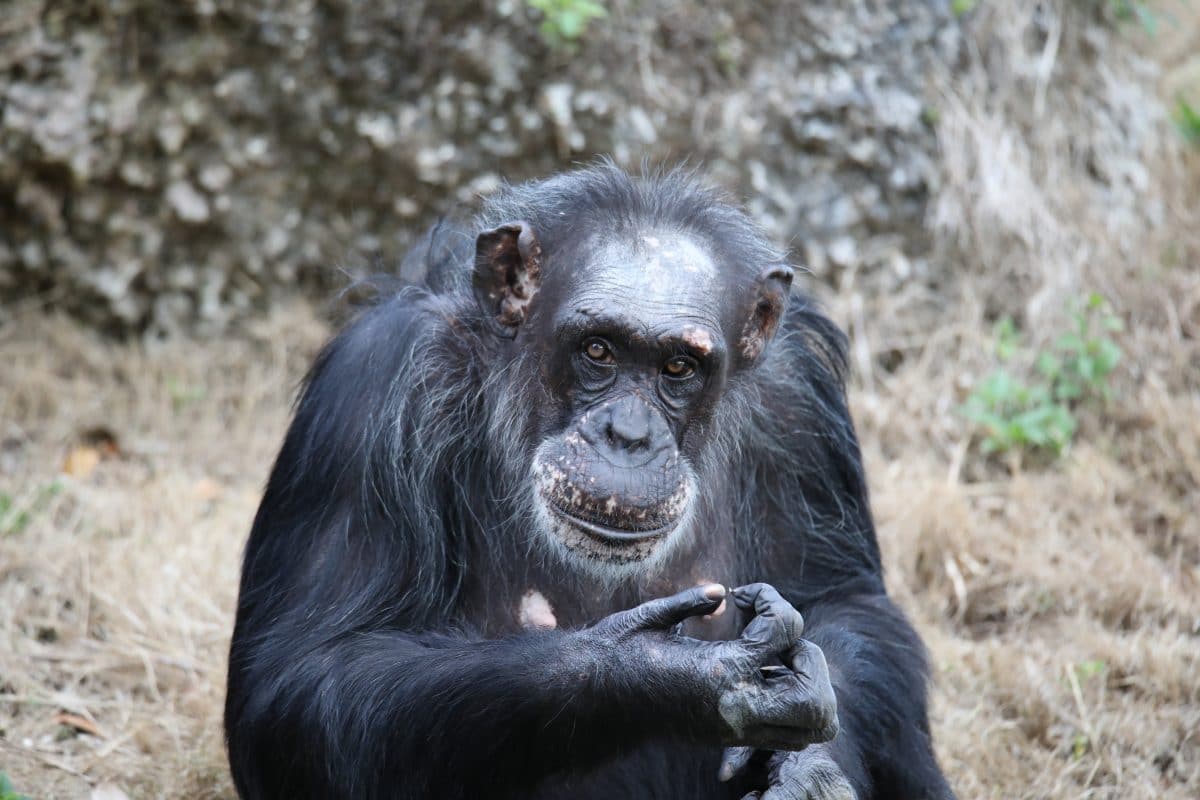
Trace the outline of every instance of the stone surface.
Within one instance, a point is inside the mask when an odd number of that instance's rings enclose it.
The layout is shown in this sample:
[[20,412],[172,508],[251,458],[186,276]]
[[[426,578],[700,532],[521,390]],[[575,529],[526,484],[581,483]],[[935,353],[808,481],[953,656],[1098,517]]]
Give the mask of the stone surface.
[[363,265],[396,263],[423,226],[506,180],[541,176],[604,152],[628,166],[689,160],[746,199],[752,213],[821,278],[848,269],[894,268],[897,245],[916,262],[925,248],[922,224],[938,165],[925,88],[930,67],[955,59],[962,33],[946,2],[838,0],[703,3],[693,0],[619,4],[574,49],[553,48],[538,36],[536,14],[523,3],[272,0],[186,0],[165,6],[145,0],[118,0],[103,6],[8,0],[0,30],[0,299],[36,298],[111,330],[163,332],[220,328],[296,289],[327,292]]

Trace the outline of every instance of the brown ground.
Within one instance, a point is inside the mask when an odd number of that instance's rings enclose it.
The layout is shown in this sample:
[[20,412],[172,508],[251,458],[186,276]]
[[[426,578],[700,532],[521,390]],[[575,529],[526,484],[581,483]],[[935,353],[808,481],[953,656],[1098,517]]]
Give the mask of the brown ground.
[[[1144,153],[1159,210],[1153,224],[1133,224],[1095,194],[1089,170],[1071,160],[1085,134],[1051,96],[1034,137],[1015,115],[1029,102],[996,96],[985,109],[961,86],[949,86],[940,110],[946,181],[930,218],[945,272],[884,290],[869,276],[842,275],[824,300],[854,338],[853,406],[866,452],[891,591],[917,622],[935,664],[934,720],[940,756],[961,798],[1196,798],[1200,793],[1200,225],[1197,206],[1200,154]],[[220,734],[224,665],[241,546],[286,420],[291,392],[327,329],[307,307],[276,312],[253,331],[215,341],[140,346],[103,343],[71,322],[19,311],[0,324],[0,769],[33,798],[86,797],[91,789],[120,789],[132,797],[231,797]],[[992,365],[991,324],[997,310],[1015,311],[1040,344],[1062,327],[1061,301],[1093,289],[1105,292],[1126,324],[1112,402],[1083,409],[1077,441],[1059,461],[989,462],[980,456],[970,427],[954,410]],[[1163,35],[1163,57],[1197,46]],[[1010,133],[1023,145],[1014,152],[997,148]]]
[[[987,333],[968,297],[947,305],[946,317],[893,374],[877,371],[853,389],[893,591],[915,619],[931,648],[936,671],[935,720],[941,757],[962,797],[1065,797],[1194,798],[1200,786],[1200,524],[1196,515],[1200,468],[1200,271],[1171,269],[1127,288],[1126,363],[1118,374],[1118,398],[1105,413],[1087,417],[1079,441],[1057,465],[1013,471],[979,461],[953,408],[963,397],[963,377],[978,369]],[[36,797],[86,797],[88,785],[111,781],[136,797],[228,797],[231,793],[218,731],[225,656],[241,544],[285,422],[291,389],[326,330],[309,312],[299,309],[273,316],[252,335],[205,343],[179,342],[155,348],[103,344],[67,321],[20,316],[2,331],[0,492],[13,503],[0,527],[0,763],[18,787]],[[903,299],[875,298],[868,318],[895,319]],[[115,436],[116,454],[85,444],[97,426]],[[77,715],[84,734],[62,724],[61,712]]]

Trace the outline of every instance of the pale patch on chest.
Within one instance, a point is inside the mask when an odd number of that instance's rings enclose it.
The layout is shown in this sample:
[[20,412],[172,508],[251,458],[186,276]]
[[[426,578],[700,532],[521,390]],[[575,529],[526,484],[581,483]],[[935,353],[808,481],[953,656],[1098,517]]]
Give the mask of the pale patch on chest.
[[518,619],[522,628],[529,629],[553,629],[557,627],[557,619],[549,602],[541,592],[531,588],[522,596],[518,608]]

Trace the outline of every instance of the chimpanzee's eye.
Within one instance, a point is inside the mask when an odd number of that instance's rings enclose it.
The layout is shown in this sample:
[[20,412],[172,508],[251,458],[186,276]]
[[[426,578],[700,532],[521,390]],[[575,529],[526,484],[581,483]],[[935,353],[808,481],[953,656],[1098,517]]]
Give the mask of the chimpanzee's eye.
[[663,368],[664,373],[671,378],[680,379],[687,379],[694,375],[696,368],[696,364],[694,360],[686,356],[677,356],[668,360],[665,364]]
[[583,344],[583,353],[590,360],[599,364],[612,364],[615,360],[610,347],[604,340],[594,337],[586,340]]

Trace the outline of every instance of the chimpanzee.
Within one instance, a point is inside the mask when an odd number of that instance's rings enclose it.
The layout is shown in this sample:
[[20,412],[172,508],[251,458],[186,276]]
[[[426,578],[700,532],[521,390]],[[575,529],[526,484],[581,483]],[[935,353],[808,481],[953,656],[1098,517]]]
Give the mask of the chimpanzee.
[[859,448],[844,396],[844,337],[806,298],[791,293],[792,268],[744,213],[690,172],[677,170],[632,177],[607,161],[588,168],[502,189],[486,200],[472,225],[440,224],[405,261],[417,280],[381,289],[379,299],[324,348],[308,376],[249,536],[231,651],[225,724],[233,776],[242,798],[861,798],[952,798],[930,746],[923,643],[885,593]]

